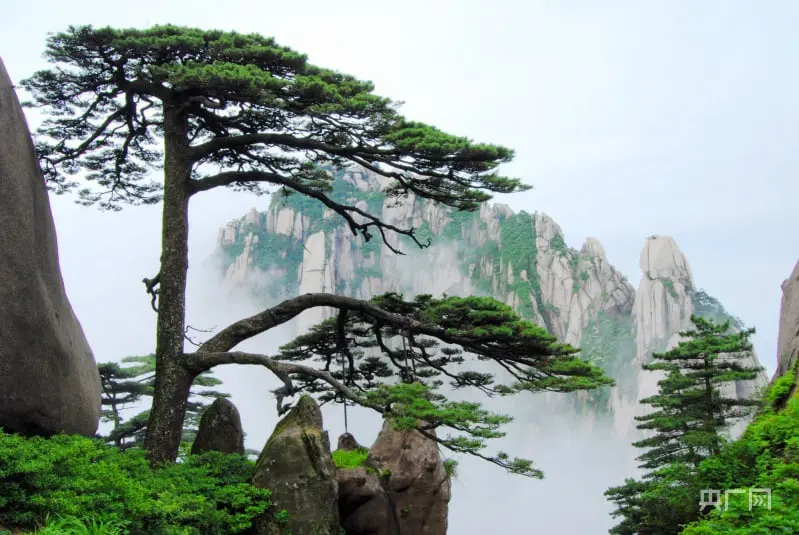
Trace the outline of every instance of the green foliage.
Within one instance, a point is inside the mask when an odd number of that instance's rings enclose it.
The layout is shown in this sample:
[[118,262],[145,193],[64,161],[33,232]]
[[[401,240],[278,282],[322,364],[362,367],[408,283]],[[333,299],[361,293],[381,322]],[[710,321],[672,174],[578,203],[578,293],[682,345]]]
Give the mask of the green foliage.
[[558,233],[551,239],[549,246],[559,255],[567,259],[571,271],[574,276],[572,284],[572,293],[578,293],[581,287],[580,281],[584,282],[589,279],[588,272],[582,272],[578,278],[577,271],[579,264],[580,256],[577,251],[568,247],[562,235]]
[[360,448],[352,450],[347,450],[339,449],[332,452],[334,462],[337,468],[342,469],[350,469],[363,466],[368,457],[369,451],[367,448]]
[[163,161],[159,136],[169,130],[164,124],[179,118],[164,111],[164,103],[178,104],[187,126],[184,139],[209,143],[188,155],[196,168],[205,163],[232,173],[202,186],[201,191],[223,185],[260,193],[262,183],[286,187],[317,198],[331,191],[330,179],[313,168],[326,159],[338,168],[346,159],[401,166],[406,173],[386,190],[391,198],[409,191],[459,209],[473,210],[491,197],[486,191],[505,193],[529,189],[517,180],[496,174],[497,165],[512,160],[513,151],[501,146],[478,143],[405,118],[398,113],[399,104],[373,93],[373,83],[307,63],[306,57],[261,35],[163,25],[147,29],[75,27],[48,37],[45,57],[55,68],[39,71],[21,84],[33,97],[31,104],[48,115],[40,130],[37,146],[50,187],[61,193],[79,187],[68,177],[84,171],[86,186],[78,189],[83,201],[117,209],[120,203],[152,203],[160,201],[162,184],[147,177]]
[[287,525],[291,517],[290,513],[286,509],[282,509],[274,514],[273,517],[275,524],[279,526],[283,526]]
[[[646,441],[645,447],[653,448],[641,457],[646,459],[645,467],[652,468],[677,459],[695,462],[693,455],[705,456],[717,453],[722,440],[719,431],[729,424],[730,420],[747,416],[757,401],[722,397],[718,387],[732,382],[755,379],[762,368],[748,367],[741,364],[741,359],[751,354],[752,346],[749,340],[755,329],[730,333],[730,323],[717,324],[708,319],[692,316],[696,329],[680,332],[681,336],[689,338],[670,351],[653,355],[654,362],[643,367],[648,370],[660,370],[668,375],[659,382],[659,394],[641,401],[660,410],[636,419],[643,422],[639,429],[652,429],[660,433],[660,438]],[[681,457],[688,450],[689,457]]]
[[467,233],[467,229],[471,226],[477,224],[480,220],[478,211],[460,211],[452,210],[448,216],[448,221],[441,233],[442,240],[451,241],[459,241]]
[[0,525],[33,529],[53,517],[88,519],[91,526],[123,526],[130,535],[169,535],[238,533],[248,528],[252,520],[269,508],[269,490],[255,488],[248,483],[254,464],[241,456],[212,453],[186,457],[183,462],[155,470],[151,469],[142,450],[134,447],[124,452],[95,440],[77,436],[57,435],[48,439],[37,437],[29,438],[0,432]]
[[445,459],[443,462],[445,472],[449,478],[453,478],[457,477],[457,470],[458,462],[453,459]]
[[[424,433],[427,429],[448,428],[458,429],[462,434],[435,438],[437,442],[453,452],[474,455],[505,468],[510,472],[536,478],[542,478],[544,473],[532,467],[532,461],[518,458],[511,459],[505,452],[498,452],[493,458],[479,453],[487,446],[486,441],[506,436],[500,431],[500,427],[511,422],[512,417],[492,413],[483,409],[479,403],[447,401],[439,395],[433,394],[429,388],[420,383],[402,383],[393,385],[381,385],[377,388],[367,392],[368,403],[388,408],[390,412],[390,420],[396,430],[420,429]],[[434,435],[426,435],[431,439]],[[419,427],[421,421],[423,426]]]
[[560,315],[560,309],[556,306],[548,303],[544,305],[543,304],[542,311],[544,312],[555,315]]
[[796,378],[799,371],[799,364],[793,366],[793,368],[777,378],[767,391],[765,396],[769,406],[775,409],[781,408],[788,400],[796,384]]
[[[125,357],[119,362],[98,363],[102,389],[101,401],[104,408],[101,415],[101,422],[114,424],[108,435],[98,437],[121,449],[136,446],[142,446],[149,418],[149,410],[145,410],[127,419],[122,416],[122,411],[130,406],[153,396],[155,376],[155,355],[151,355]],[[219,397],[229,398],[229,394],[208,389],[221,385],[221,381],[208,372],[204,372],[195,378],[187,406],[182,441],[189,444],[194,440],[201,417],[208,405],[202,399],[215,399]]]
[[[494,270],[493,275],[499,282],[507,285],[506,291],[514,293],[520,299],[519,314],[526,319],[534,319],[536,310],[531,299],[535,299],[537,310],[543,310],[544,306],[537,269],[537,259],[535,217],[523,211],[508,217],[500,223],[500,243],[498,259],[499,261]],[[506,274],[499,267],[507,269],[508,265],[512,266],[513,282],[508,284],[505,280]],[[525,281],[521,274],[523,270],[527,276]]]
[[[682,533],[686,535],[739,535],[792,534],[799,533],[799,430],[799,396],[793,396],[782,411],[778,411],[768,405],[749,426],[740,439],[725,446],[719,454],[701,463],[699,467],[699,475],[703,489],[731,490],[736,489],[771,489],[771,507],[754,505],[750,510],[746,496],[730,499],[725,508],[714,508],[706,518],[691,523]],[[784,386],[773,385],[768,394],[769,399],[779,398],[774,390],[782,390]]]
[[697,501],[702,482],[699,465],[704,461],[720,453],[726,442],[721,432],[734,419],[748,415],[758,401],[723,397],[718,386],[737,381],[755,379],[760,369],[741,365],[741,359],[749,355],[752,349],[749,339],[755,329],[738,332],[730,332],[730,323],[717,324],[707,319],[691,316],[696,329],[680,332],[681,337],[687,338],[670,351],[653,354],[653,363],[644,366],[645,370],[665,372],[665,377],[658,382],[659,393],[641,401],[656,410],[635,419],[641,423],[636,427],[655,433],[632,445],[646,450],[637,458],[642,461],[641,467],[649,471],[641,481],[627,480],[624,485],[608,489],[605,495],[617,506],[612,516],[621,518],[621,522],[610,531],[617,535],[632,535],[639,533],[678,534],[683,526],[700,516]]
[[549,244],[551,248],[562,256],[566,257],[569,256],[569,249],[562,235],[558,233],[552,239]]

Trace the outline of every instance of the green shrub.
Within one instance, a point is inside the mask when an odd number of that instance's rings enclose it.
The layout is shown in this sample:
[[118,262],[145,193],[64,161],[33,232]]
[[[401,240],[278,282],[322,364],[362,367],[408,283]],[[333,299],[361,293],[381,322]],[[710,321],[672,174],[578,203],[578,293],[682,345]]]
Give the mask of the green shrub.
[[0,430],[0,525],[32,529],[44,524],[48,517],[88,519],[96,524],[126,526],[126,533],[154,535],[233,534],[249,528],[253,519],[271,507],[269,490],[255,488],[247,482],[251,476],[253,463],[242,456],[213,453],[186,457],[182,462],[155,470],[150,468],[142,450],[132,449],[122,452],[97,440],[78,436],[58,435],[48,439],[7,434]]
[[[721,490],[744,489],[771,489],[771,507],[757,506],[749,508],[747,496],[731,499],[727,508],[714,509],[705,519],[690,524],[684,531],[683,535],[715,535],[724,534],[747,535],[792,535],[799,532],[799,448],[799,396],[792,396],[784,410],[778,411],[768,405],[749,426],[743,436],[737,441],[731,443],[717,456],[706,460],[700,466],[700,474],[704,488]],[[771,387],[767,399],[773,402],[782,395],[785,385],[779,382]]]
[[349,469],[363,466],[368,456],[369,450],[366,448],[359,448],[354,450],[337,450],[332,453],[334,462],[337,468],[342,469]]
[[799,369],[799,365],[795,365],[792,369],[785,373],[776,380],[767,391],[766,398],[770,407],[777,409],[786,403],[794,387],[796,381],[797,373]]

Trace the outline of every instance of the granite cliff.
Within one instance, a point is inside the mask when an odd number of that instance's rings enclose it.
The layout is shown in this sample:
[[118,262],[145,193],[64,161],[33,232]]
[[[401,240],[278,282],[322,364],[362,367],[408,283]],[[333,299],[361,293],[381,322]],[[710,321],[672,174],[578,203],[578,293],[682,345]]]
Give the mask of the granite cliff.
[[[672,238],[658,235],[647,238],[640,257],[641,277],[637,289],[610,263],[599,240],[588,237],[579,249],[568,246],[559,225],[544,213],[513,212],[506,204],[484,204],[478,212],[461,213],[412,196],[387,202],[381,193],[382,178],[359,168],[335,171],[333,197],[382,216],[387,222],[416,228],[419,241],[433,240],[431,247],[421,250],[405,236],[391,236],[392,243],[408,254],[397,256],[377,238],[367,242],[354,236],[341,218],[315,200],[298,195],[275,194],[267,211],[252,210],[239,220],[231,222],[219,231],[216,261],[228,286],[255,296],[266,305],[300,292],[331,292],[363,298],[393,290],[410,294],[490,295],[514,307],[524,317],[543,325],[561,340],[582,347],[584,356],[601,365],[618,381],[615,388],[572,396],[545,396],[546,403],[562,405],[557,410],[579,412],[587,423],[598,417],[609,418],[623,442],[637,438],[633,417],[646,409],[638,401],[656,392],[658,376],[639,371],[653,352],[666,350],[678,342],[678,331],[689,326],[692,313],[732,321],[736,328],[744,327],[717,300],[696,286],[688,262]],[[768,381],[765,374],[757,380],[735,385],[736,396],[748,396]],[[326,310],[304,314],[297,326],[300,331],[326,317]]]
[[57,235],[45,184],[25,117],[10,77],[0,58],[0,204],[0,355],[0,427],[9,432],[47,436],[64,433],[92,436],[97,431],[101,410],[101,384],[96,362],[81,325],[68,299],[59,263]]

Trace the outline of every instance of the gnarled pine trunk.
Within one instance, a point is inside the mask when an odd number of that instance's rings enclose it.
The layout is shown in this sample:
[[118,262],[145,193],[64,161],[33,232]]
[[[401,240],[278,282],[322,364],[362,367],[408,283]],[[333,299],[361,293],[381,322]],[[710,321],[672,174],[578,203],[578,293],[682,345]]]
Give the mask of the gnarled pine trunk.
[[189,158],[188,126],[185,115],[177,108],[165,102],[164,117],[165,134],[164,187],[162,237],[162,249],[158,303],[156,353],[156,371],[152,406],[144,445],[152,465],[175,461],[178,453],[186,409],[194,374],[186,370],[182,363],[183,357],[185,325],[185,301],[188,265],[188,224],[189,184],[191,172],[191,162]]

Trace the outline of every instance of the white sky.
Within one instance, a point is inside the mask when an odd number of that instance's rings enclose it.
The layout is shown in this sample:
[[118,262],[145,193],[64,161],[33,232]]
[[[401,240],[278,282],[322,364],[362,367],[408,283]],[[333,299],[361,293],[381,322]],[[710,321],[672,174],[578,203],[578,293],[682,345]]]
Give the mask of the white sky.
[[[143,27],[163,23],[263,33],[310,56],[312,62],[374,81],[379,93],[405,102],[405,115],[475,139],[504,144],[517,150],[517,160],[504,170],[536,186],[532,191],[502,199],[516,209],[547,212],[564,228],[568,244],[579,247],[587,235],[600,239],[611,261],[637,284],[639,252],[648,234],[673,235],[690,261],[697,283],[758,331],[754,342],[770,374],[774,370],[781,281],[788,276],[798,256],[799,142],[799,71],[796,60],[799,3],[789,0],[551,1],[405,0],[401,2],[300,0],[280,2],[140,0],[136,2],[5,0],[0,21],[0,53],[15,82],[45,66],[41,58],[46,34],[77,24]],[[152,351],[154,318],[143,292],[141,279],[158,271],[160,213],[158,207],[107,213],[79,207],[66,197],[53,198],[65,286],[99,361]],[[192,208],[191,263],[196,267],[212,251],[218,228],[255,206],[264,209],[268,200],[224,192],[197,199]]]

